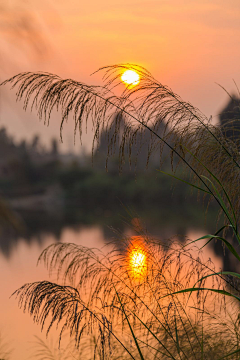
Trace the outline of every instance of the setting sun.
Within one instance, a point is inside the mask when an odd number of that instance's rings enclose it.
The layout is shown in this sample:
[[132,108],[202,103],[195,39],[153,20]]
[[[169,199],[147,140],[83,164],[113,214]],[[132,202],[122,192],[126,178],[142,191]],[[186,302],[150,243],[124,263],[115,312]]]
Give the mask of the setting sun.
[[140,77],[138,73],[136,71],[132,70],[127,70],[121,75],[121,79],[123,83],[125,83],[129,88],[129,86],[132,87],[138,85],[140,81]]

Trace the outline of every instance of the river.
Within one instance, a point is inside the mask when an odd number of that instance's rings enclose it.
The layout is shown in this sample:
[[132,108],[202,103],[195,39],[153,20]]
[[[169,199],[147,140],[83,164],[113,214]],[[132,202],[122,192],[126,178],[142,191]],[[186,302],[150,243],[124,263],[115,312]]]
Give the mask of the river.
[[[11,252],[9,258],[0,253],[0,282],[1,286],[0,299],[0,326],[1,342],[6,343],[8,348],[11,349],[10,360],[20,360],[31,359],[36,348],[36,335],[46,343],[56,340],[53,333],[50,332],[49,339],[46,341],[45,333],[40,331],[40,326],[33,323],[32,319],[28,313],[23,313],[22,309],[19,310],[17,300],[13,297],[9,298],[13,292],[24,284],[30,282],[49,279],[48,273],[42,264],[36,266],[37,260],[42,250],[49,245],[58,241],[65,242],[71,242],[91,247],[101,248],[106,244],[107,240],[102,229],[98,226],[84,227],[78,229],[74,229],[69,227],[63,229],[59,240],[54,235],[45,235],[41,242],[32,240],[27,242],[23,238],[19,238]],[[221,261],[216,257],[211,249],[207,249],[206,258],[211,256],[218,268],[221,266]],[[193,239],[204,234],[204,231],[192,231],[188,230],[188,236]]]

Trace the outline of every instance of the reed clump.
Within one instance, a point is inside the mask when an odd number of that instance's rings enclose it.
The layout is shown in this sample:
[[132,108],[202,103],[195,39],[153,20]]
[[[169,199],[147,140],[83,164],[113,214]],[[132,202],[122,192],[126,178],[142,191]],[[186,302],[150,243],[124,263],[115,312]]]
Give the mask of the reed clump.
[[[240,274],[228,271],[217,271],[197,253],[193,255],[192,246],[201,240],[220,241],[233,258],[239,263],[238,247],[240,243],[239,225],[240,207],[239,199],[240,139],[233,131],[233,124],[229,122],[229,128],[215,125],[190,103],[184,101],[168,87],[161,84],[144,68],[131,64],[121,64],[102,68],[104,86],[93,86],[69,79],[64,80],[55,75],[47,73],[21,73],[5,81],[2,85],[10,84],[17,89],[17,100],[24,99],[24,108],[36,108],[40,118],[48,125],[53,109],[61,110],[60,137],[64,126],[72,114],[75,137],[78,132],[81,139],[84,122],[92,121],[93,131],[93,151],[99,144],[100,135],[104,130],[108,143],[107,159],[118,150],[120,171],[127,160],[132,165],[133,158],[137,161],[143,142],[147,141],[146,166],[154,152],[158,154],[160,170],[165,149],[169,149],[172,171],[169,175],[188,184],[206,197],[208,202],[214,201],[218,205],[220,217],[214,234],[208,234],[181,247],[171,242],[160,243],[151,239],[146,233],[136,235],[140,254],[135,256],[135,260],[129,261],[129,249],[135,246],[136,238],[122,239],[120,249],[116,246],[106,253],[73,244],[56,244],[47,248],[40,257],[52,273],[57,272],[57,283],[46,281],[27,284],[16,291],[20,307],[30,312],[34,320],[49,331],[56,323],[60,328],[59,339],[66,328],[74,338],[76,346],[80,347],[82,337],[89,334],[96,339],[92,358],[109,359],[117,358],[148,359],[219,359],[224,358],[239,359],[238,313],[239,293],[238,285]],[[130,86],[122,90],[121,76],[128,68],[139,73],[140,83],[134,87]],[[181,179],[176,172],[179,167],[187,173]],[[138,276],[134,276],[133,262],[137,263]],[[231,232],[233,241],[228,237]]]
[[[207,276],[216,272],[211,261],[203,261],[201,253],[193,256],[189,250],[170,242],[163,244],[146,236],[139,235],[121,240],[121,250],[118,243],[109,245],[111,251],[91,249],[74,244],[61,243],[51,245],[43,251],[39,259],[47,266],[50,276],[54,275],[56,282],[44,281],[26,284],[15,292],[20,307],[29,312],[33,318],[47,333],[56,326],[59,330],[59,342],[65,331],[69,331],[76,347],[83,351],[88,337],[96,340],[86,350],[91,353],[89,359],[97,358],[104,359],[169,359],[217,359],[238,348],[239,331],[238,326],[237,307],[232,300],[224,301],[216,290],[224,288],[225,280],[219,277],[210,280]],[[145,265],[135,257],[134,267],[129,260],[133,253],[138,254],[143,254],[147,257]],[[200,288],[210,288],[204,292],[200,290],[194,291],[194,286],[202,278]],[[185,289],[191,287],[194,293],[190,296]],[[232,287],[233,295],[238,291]],[[239,358],[237,353],[232,359]],[[191,250],[196,254],[196,249]]]

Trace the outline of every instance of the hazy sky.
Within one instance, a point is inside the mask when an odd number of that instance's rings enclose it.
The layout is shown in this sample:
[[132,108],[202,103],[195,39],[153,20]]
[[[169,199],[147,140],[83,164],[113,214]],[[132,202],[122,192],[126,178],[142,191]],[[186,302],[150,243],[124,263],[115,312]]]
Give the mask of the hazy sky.
[[[9,36],[10,31],[2,30],[4,37],[0,44],[3,49],[1,59],[3,71],[0,78],[5,78],[19,71],[42,70],[56,73],[64,77],[70,77],[87,82],[100,83],[100,76],[90,77],[90,73],[102,66],[115,63],[133,62],[144,66],[162,83],[169,86],[185,100],[190,101],[208,116],[217,114],[227,100],[227,95],[215,83],[219,83],[232,93],[235,88],[232,78],[240,85],[240,0],[216,0],[212,1],[184,0],[161,0],[151,1],[123,0],[119,1],[109,0],[90,0],[26,1],[21,0],[1,1],[12,11],[7,12],[8,22],[14,24],[24,10],[32,17],[37,36],[35,46],[32,39],[19,31],[14,35]],[[59,117],[54,115],[50,128],[45,128],[42,123],[39,123],[34,115],[25,115],[21,110],[21,104],[14,109],[14,93],[8,92],[8,101],[2,93],[1,123],[7,124],[9,131],[19,139],[26,135],[29,139],[33,133],[43,134],[46,141],[54,135],[58,136]],[[65,131],[64,147],[66,148],[72,144],[73,136],[73,126],[69,123]],[[0,21],[5,20],[2,15]]]

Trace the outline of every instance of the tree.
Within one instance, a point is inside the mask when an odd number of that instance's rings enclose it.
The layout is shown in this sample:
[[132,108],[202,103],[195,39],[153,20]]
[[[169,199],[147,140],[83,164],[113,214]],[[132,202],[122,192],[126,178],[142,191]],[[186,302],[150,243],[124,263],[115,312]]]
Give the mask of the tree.
[[233,95],[233,96],[230,97],[230,100],[227,105],[221,112],[219,117],[221,126],[226,137],[227,137],[234,141],[240,149],[240,98]]

